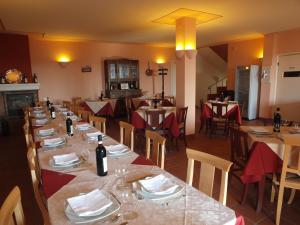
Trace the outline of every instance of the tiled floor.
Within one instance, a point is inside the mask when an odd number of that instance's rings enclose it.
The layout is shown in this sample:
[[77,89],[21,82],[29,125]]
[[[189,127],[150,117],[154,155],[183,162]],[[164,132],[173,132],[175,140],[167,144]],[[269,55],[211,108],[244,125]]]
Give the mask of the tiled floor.
[[[33,191],[26,158],[26,152],[25,141],[21,130],[22,121],[11,121],[11,135],[6,137],[0,137],[0,148],[1,152],[0,165],[0,175],[1,179],[0,186],[0,203],[1,205],[6,195],[14,185],[19,185],[22,192],[22,201],[28,224],[33,225],[42,224],[42,219],[34,200]],[[247,224],[274,224],[275,213],[276,204],[269,203],[270,193],[270,183],[267,183],[262,213],[255,213],[256,189],[255,185],[251,186],[248,198],[246,203],[243,207],[239,203],[242,192],[242,185],[237,179],[232,178],[229,184],[228,191],[227,205],[236,211],[237,214],[243,215]],[[229,160],[229,141],[222,136],[218,136],[210,138],[202,134],[188,136],[188,147],[210,153]],[[174,150],[170,150],[166,157],[166,170],[185,181],[186,175],[187,160],[185,152],[185,148],[183,141],[179,141],[179,151]],[[298,192],[294,201],[290,206],[284,205],[281,224],[300,224],[300,196]],[[108,128],[108,134],[118,140],[119,138],[117,121],[110,121]],[[218,193],[220,173],[216,173],[216,180],[214,188],[214,197],[218,199]],[[194,180],[198,180],[196,172]],[[140,150],[138,153],[143,154]],[[198,164],[195,168],[199,168]]]

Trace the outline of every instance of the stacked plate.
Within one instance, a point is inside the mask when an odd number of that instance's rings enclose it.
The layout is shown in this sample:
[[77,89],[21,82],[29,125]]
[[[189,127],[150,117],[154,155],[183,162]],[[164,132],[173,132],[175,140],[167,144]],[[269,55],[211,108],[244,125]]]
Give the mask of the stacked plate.
[[291,128],[290,132],[288,133],[295,134],[300,134],[300,128]]
[[38,131],[38,136],[42,137],[53,136],[55,133],[55,129],[53,128],[49,128],[51,129],[42,129]]
[[35,121],[35,125],[40,126],[44,125],[48,123],[48,119],[46,118],[42,119],[36,119]]
[[92,126],[88,123],[83,123],[81,124],[77,124],[76,127],[77,130],[82,131],[89,130],[91,127]]
[[57,147],[65,145],[66,141],[64,137],[57,137],[59,138],[54,138],[46,139],[42,142],[41,143],[42,146],[45,147],[51,148],[52,147]]
[[33,110],[33,114],[44,113],[44,112],[43,108],[38,108]]
[[143,106],[139,107],[139,109],[146,110],[151,108],[151,106]]
[[65,116],[67,116],[68,112],[70,115],[71,116],[75,114],[71,111],[62,111],[62,114]]
[[249,132],[254,134],[257,135],[268,135],[272,134],[272,132],[266,128],[262,127],[250,127],[250,128]]
[[58,111],[63,112],[68,112],[68,109],[64,107],[59,107],[61,108],[57,108]]
[[120,209],[120,205],[114,197],[108,193],[104,191],[100,191],[98,188],[88,193],[66,199],[66,203],[65,214],[72,222],[77,223],[85,223],[97,221],[106,218]]
[[98,136],[101,135],[102,135],[102,139],[105,135],[99,131],[96,132],[90,133],[86,133],[87,138],[90,140],[96,140],[94,141],[98,140]]
[[80,158],[74,153],[70,153],[68,154],[56,155],[52,156],[50,160],[49,161],[49,165],[53,167],[64,168],[66,168],[74,166],[80,164],[81,162]]
[[153,200],[161,200],[168,199],[176,197],[180,195],[184,189],[183,187],[173,182],[173,181],[166,177],[162,174],[146,179],[140,180],[136,183],[135,182],[135,187],[140,195],[141,195],[145,198],[147,198]]
[[46,114],[42,112],[43,113],[35,113],[35,111],[32,115],[33,117],[38,118],[46,118]]
[[105,146],[106,149],[108,153],[108,155],[113,156],[120,156],[125,155],[129,153],[130,153],[130,149],[128,149],[128,147],[122,144],[116,144],[118,145],[113,145]]

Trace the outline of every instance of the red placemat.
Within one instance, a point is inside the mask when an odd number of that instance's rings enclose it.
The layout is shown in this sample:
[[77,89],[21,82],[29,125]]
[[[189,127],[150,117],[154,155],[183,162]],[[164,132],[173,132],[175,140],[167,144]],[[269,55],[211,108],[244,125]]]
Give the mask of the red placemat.
[[41,172],[42,186],[45,196],[47,199],[49,198],[65,185],[75,178],[76,176],[48,170],[42,169]]
[[245,225],[245,222],[243,216],[241,215],[236,214],[236,221],[235,225]]
[[142,165],[154,165],[152,161],[147,159],[146,158],[142,156],[138,156],[131,164]]

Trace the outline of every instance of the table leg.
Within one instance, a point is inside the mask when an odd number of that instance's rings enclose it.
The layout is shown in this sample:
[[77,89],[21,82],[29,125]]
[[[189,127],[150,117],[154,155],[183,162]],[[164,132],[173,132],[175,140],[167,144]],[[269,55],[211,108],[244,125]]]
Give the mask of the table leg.
[[265,183],[265,176],[263,176],[261,180],[258,183],[258,197],[256,211],[258,213],[260,213],[262,209],[263,201],[264,197]]

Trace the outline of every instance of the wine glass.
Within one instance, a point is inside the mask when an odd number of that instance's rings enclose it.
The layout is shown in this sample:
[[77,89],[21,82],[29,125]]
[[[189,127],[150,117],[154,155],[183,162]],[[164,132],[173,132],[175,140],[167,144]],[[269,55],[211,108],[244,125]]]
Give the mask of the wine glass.
[[127,187],[127,186],[124,179],[126,178],[124,177],[128,174],[128,170],[125,168],[121,166],[121,167],[116,168],[114,172],[117,178],[119,183],[117,185],[117,189],[121,190],[122,189]]
[[80,153],[80,158],[81,158],[83,162],[88,162],[90,156],[90,152],[87,150],[82,150]]
[[282,120],[282,124],[285,128],[286,127],[289,125],[290,121],[286,119]]
[[129,187],[122,189],[119,196],[121,200],[122,204],[121,207],[123,214],[123,218],[127,220],[131,220],[137,218],[138,214],[136,211],[137,201],[137,197],[130,187]]

